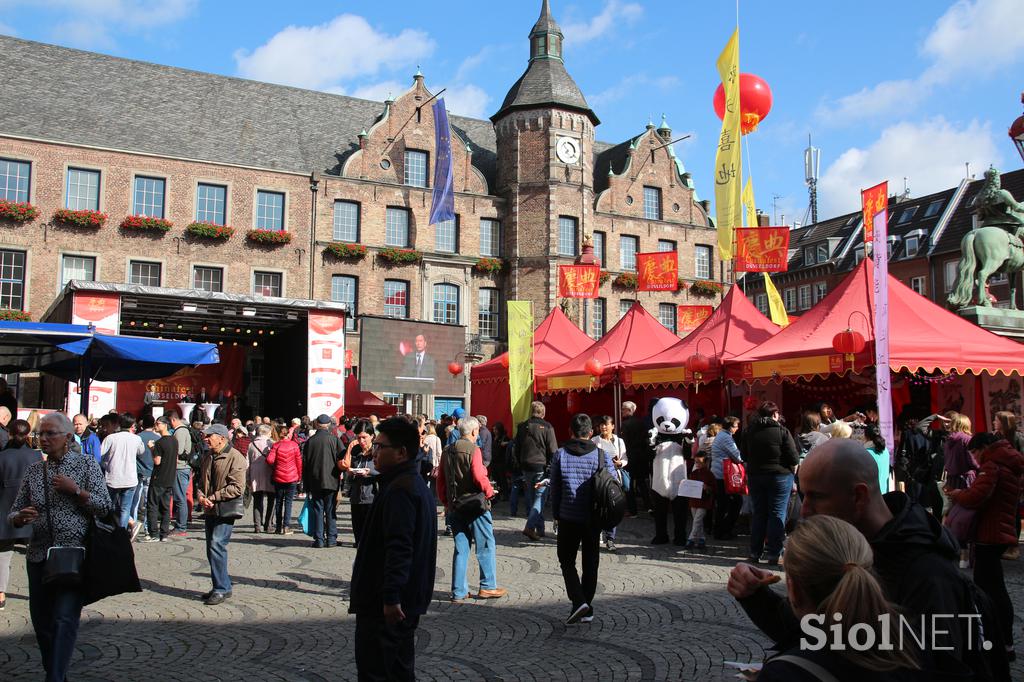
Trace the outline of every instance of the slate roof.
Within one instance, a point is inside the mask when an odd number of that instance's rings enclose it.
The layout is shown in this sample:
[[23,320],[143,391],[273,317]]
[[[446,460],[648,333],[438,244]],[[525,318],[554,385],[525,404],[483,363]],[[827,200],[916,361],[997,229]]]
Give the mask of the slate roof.
[[[973,227],[974,200],[980,191],[984,183],[984,177],[971,182],[965,190],[961,200],[936,244],[932,248],[932,254],[940,254],[960,251],[960,243],[963,237]],[[1024,202],[1024,169],[1020,169],[1000,174],[1001,187],[1007,190],[1020,202]]]
[[562,33],[560,28],[553,18],[551,14],[548,0],[543,0],[540,16],[530,32],[531,37],[539,33],[557,33],[561,35]]
[[509,91],[500,109],[491,117],[491,121],[496,121],[506,114],[514,110],[553,106],[566,108],[587,114],[595,126],[601,122],[590,108],[578,86],[569,74],[561,60],[550,58],[532,59],[524,73]]

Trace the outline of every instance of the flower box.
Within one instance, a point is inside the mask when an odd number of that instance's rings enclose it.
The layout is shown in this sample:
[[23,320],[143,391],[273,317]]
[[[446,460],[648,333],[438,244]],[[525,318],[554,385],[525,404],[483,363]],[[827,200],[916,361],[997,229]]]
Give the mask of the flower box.
[[611,279],[611,272],[606,270],[601,270],[599,277],[599,283],[602,285]]
[[234,233],[234,228],[227,226],[218,225],[207,222],[193,222],[186,226],[185,230],[186,234],[202,238],[214,240],[228,240]]
[[410,249],[402,249],[390,247],[378,251],[378,257],[387,262],[393,264],[408,264],[421,262],[422,257],[422,253],[416,250]]
[[7,308],[0,308],[0,320],[11,321],[20,321],[24,322],[31,321],[31,317],[29,313],[25,311],[9,309]]
[[684,278],[680,277],[677,281],[678,286],[678,290],[681,291],[688,289],[690,285]]
[[484,257],[477,260],[473,267],[477,271],[483,273],[496,273],[501,271],[505,267],[505,262],[499,258]]
[[347,259],[358,260],[363,258],[367,255],[367,250],[365,246],[360,244],[342,243],[333,243],[326,246],[323,251],[324,255],[333,257],[339,259]]
[[98,211],[86,210],[58,209],[53,215],[54,222],[73,227],[92,228],[98,228],[103,226],[108,218],[107,214]]
[[724,286],[718,282],[703,280],[699,280],[692,283],[689,288],[689,291],[696,296],[707,297],[713,297],[720,294],[724,291]]
[[34,220],[39,214],[38,208],[27,202],[13,202],[5,200],[0,200],[0,219],[6,220],[19,223],[24,223]]
[[627,272],[618,274],[613,281],[613,285],[622,288],[635,289],[638,285],[638,279],[636,273]]
[[291,232],[262,229],[253,229],[248,231],[246,238],[250,241],[263,244],[285,244],[290,242],[292,238]]
[[120,225],[121,228],[126,231],[166,233],[172,229],[173,225],[170,221],[160,218],[141,215],[132,215],[124,218]]

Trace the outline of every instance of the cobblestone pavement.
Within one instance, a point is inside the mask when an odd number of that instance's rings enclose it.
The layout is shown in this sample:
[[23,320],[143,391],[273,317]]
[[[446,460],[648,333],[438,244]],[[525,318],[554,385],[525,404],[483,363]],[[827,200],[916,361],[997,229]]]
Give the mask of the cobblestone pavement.
[[[769,641],[754,628],[724,589],[729,569],[746,554],[735,544],[717,547],[704,555],[688,554],[670,546],[649,547],[652,521],[645,517],[627,520],[619,530],[619,553],[603,553],[594,623],[566,627],[568,608],[551,538],[534,544],[520,534],[523,520],[500,515],[495,519],[499,584],[510,589],[506,599],[456,604],[447,603],[453,541],[440,536],[435,602],[418,629],[417,672],[423,680],[733,680],[723,661],[761,661]],[[346,613],[353,548],[312,549],[301,531],[291,536],[253,535],[250,526],[239,523],[229,548],[234,597],[219,607],[205,607],[198,598],[210,585],[201,529],[173,542],[137,545],[137,561],[145,592],[107,599],[85,609],[72,674],[75,682],[90,680],[258,680],[319,681],[356,679],[353,658],[354,617]],[[7,609],[0,613],[0,679],[37,681],[42,675],[29,618],[23,557],[15,556]],[[1006,564],[1009,589],[1019,610],[1024,608],[1024,579],[1020,562]],[[351,541],[347,507],[342,507],[342,538]],[[475,574],[475,559],[470,560],[471,590]],[[1017,664],[1015,679],[1022,679],[1024,666]]]

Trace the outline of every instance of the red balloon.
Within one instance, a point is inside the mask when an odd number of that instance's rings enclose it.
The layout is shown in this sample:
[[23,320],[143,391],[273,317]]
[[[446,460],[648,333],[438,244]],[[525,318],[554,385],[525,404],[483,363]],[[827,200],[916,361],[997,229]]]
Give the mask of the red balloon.
[[603,371],[603,364],[595,357],[591,357],[586,362],[584,368],[587,373],[595,377],[599,377]]
[[[771,109],[773,100],[771,91],[767,83],[759,77],[753,74],[740,73],[740,110],[741,134],[745,135],[755,130],[760,122],[767,116]],[[715,112],[719,119],[723,119],[725,112],[725,94],[723,85],[720,83],[714,94],[713,104]]]
[[503,368],[509,368],[510,361],[509,359],[509,355],[506,351],[500,358],[500,362]]
[[448,363],[448,371],[454,376],[461,374],[463,370],[463,365],[455,361]]

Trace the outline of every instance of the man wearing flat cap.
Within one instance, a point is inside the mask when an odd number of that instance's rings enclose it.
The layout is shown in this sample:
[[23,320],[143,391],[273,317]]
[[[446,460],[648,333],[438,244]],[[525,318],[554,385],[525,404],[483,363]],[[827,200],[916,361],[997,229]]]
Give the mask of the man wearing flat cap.
[[337,524],[335,519],[340,477],[339,461],[343,459],[346,451],[339,438],[331,432],[332,420],[328,414],[320,414],[314,422],[315,432],[303,445],[303,459],[302,463],[303,483],[309,503],[309,533],[313,539],[312,546],[316,548],[331,547],[337,545]]
[[210,606],[221,604],[232,595],[232,587],[227,568],[227,546],[231,536],[235,520],[242,517],[242,510],[235,500],[240,500],[244,492],[247,466],[246,458],[231,446],[230,433],[224,424],[212,424],[204,429],[203,435],[210,448],[201,461],[198,483],[198,501],[204,512],[207,555],[211,570],[212,590],[203,595],[204,603]]

